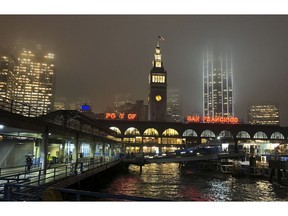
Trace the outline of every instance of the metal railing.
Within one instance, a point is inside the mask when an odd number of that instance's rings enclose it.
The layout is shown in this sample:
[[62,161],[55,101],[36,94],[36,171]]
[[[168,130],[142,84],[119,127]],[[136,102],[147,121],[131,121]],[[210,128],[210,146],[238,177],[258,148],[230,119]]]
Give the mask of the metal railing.
[[20,102],[19,102],[16,100],[11,99],[2,95],[0,95],[0,109],[2,109],[9,112],[19,114],[28,117],[35,117],[46,114],[45,110],[37,108],[38,107],[32,107],[31,105]]
[[[50,188],[50,192],[57,194],[58,201],[64,200],[67,201],[118,201],[170,201],[172,200],[155,198],[142,197],[134,196],[119,194],[104,193],[98,192],[87,191],[71,189],[61,188]],[[54,201],[56,200],[52,200],[50,201]]]
[[[112,158],[104,158],[102,161],[100,160],[95,161],[87,160],[83,162],[82,171],[81,168],[81,163],[74,163],[64,164],[46,169],[46,174],[44,169],[37,168],[32,169],[31,171],[19,172],[13,174],[0,176],[0,200],[21,200],[23,196],[19,197],[19,193],[37,194],[37,190],[41,190],[46,188],[51,185],[62,181],[83,172],[101,167],[120,159]],[[36,190],[31,192],[33,188]],[[38,197],[34,199],[39,199]]]

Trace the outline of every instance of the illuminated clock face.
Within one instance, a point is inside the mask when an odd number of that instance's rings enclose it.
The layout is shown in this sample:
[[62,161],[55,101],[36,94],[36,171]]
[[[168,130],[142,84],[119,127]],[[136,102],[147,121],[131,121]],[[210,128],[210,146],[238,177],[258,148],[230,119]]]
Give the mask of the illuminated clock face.
[[158,100],[158,102],[162,100],[160,99],[162,99],[160,95],[156,95],[156,97],[155,98],[157,102]]

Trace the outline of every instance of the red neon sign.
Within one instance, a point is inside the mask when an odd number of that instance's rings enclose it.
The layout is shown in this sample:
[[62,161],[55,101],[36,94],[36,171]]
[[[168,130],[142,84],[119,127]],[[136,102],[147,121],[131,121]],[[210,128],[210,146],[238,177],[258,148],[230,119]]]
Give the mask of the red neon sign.
[[132,120],[136,120],[137,116],[137,114],[133,113],[127,113],[129,114],[121,113],[117,115],[116,113],[105,113],[105,119],[113,119],[111,120],[117,119],[121,119],[121,120],[125,119]]
[[198,123],[202,122],[203,123],[215,123],[232,124],[237,124],[239,121],[237,117],[216,117],[202,116],[204,117],[196,116],[187,116],[186,120],[189,122]]

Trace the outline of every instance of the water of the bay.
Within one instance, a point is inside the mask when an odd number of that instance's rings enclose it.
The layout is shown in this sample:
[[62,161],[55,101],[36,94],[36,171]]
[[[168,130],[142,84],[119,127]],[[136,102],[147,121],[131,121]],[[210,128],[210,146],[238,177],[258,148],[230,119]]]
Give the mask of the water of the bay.
[[150,164],[143,166],[141,174],[138,166],[130,165],[127,173],[121,173],[111,180],[101,192],[105,192],[115,194],[121,194],[140,197],[146,197],[160,199],[168,199],[174,201],[194,201],[194,200],[218,202],[229,201],[240,201],[244,202],[249,201],[269,202],[288,201],[288,187],[282,186],[278,184],[270,183],[267,179],[251,177],[234,177],[229,174],[220,173],[219,171],[214,171],[200,170],[188,167],[179,168],[178,164],[174,163],[165,163],[161,164]]

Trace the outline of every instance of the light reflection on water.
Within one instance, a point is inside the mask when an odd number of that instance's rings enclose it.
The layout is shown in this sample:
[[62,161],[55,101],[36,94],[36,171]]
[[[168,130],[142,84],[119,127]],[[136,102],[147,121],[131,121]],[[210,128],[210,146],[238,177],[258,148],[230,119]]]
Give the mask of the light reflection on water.
[[176,163],[169,163],[165,164],[150,164],[143,166],[141,175],[139,172],[139,166],[130,165],[128,174],[121,174],[108,185],[102,192],[106,192],[116,194],[120,194],[161,199],[167,199],[177,201],[191,201],[195,200],[206,201],[215,201],[219,202],[224,201],[288,201],[288,188],[277,185],[273,185],[266,180],[249,177],[235,178],[228,174],[224,174],[214,171],[204,171],[194,170],[191,168],[182,168],[180,169]]

